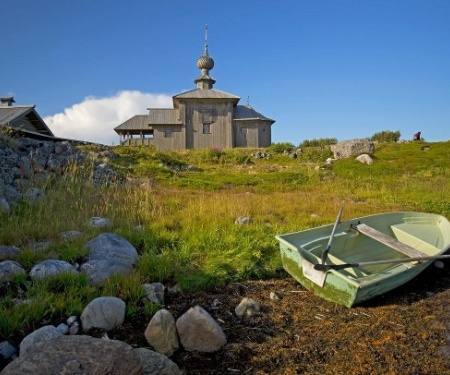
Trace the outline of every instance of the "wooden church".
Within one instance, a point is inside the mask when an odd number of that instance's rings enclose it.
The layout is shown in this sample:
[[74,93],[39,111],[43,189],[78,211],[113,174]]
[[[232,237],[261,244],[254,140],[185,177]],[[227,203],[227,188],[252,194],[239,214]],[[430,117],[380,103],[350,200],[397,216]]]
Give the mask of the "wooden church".
[[250,105],[238,105],[240,97],[218,90],[213,87],[216,81],[209,75],[214,66],[214,60],[208,55],[207,29],[205,29],[205,40],[204,53],[197,61],[197,66],[201,74],[194,80],[197,88],[173,96],[173,108],[168,109],[150,108],[148,115],[136,115],[113,129],[120,135],[120,144],[126,146],[136,146],[140,145],[153,146],[161,150],[197,149],[201,148],[218,147],[223,148],[250,147],[255,148],[271,146],[271,126],[275,121],[254,110]]

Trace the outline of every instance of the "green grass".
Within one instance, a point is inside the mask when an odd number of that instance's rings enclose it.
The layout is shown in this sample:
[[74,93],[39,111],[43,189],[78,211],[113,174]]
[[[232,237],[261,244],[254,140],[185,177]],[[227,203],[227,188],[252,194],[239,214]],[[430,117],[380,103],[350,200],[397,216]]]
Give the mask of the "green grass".
[[[133,273],[126,276],[111,278],[103,288],[90,288],[84,275],[63,275],[43,281],[33,281],[22,277],[0,288],[0,339],[20,336],[41,325],[63,321],[70,315],[79,315],[90,300],[98,296],[117,296],[127,302],[127,318],[132,319],[152,315],[158,307],[146,300],[141,284],[159,281],[170,287],[177,283],[182,291],[203,290],[232,281],[269,278],[285,275],[282,269],[275,235],[334,222],[339,207],[344,206],[344,219],[393,210],[414,210],[438,213],[450,217],[450,143],[405,142],[377,144],[372,165],[364,165],[352,159],[336,161],[330,169],[320,168],[331,154],[328,146],[305,148],[301,157],[292,159],[273,148],[269,158],[255,159],[250,155],[259,150],[237,149],[229,150],[211,149],[164,153],[151,148],[114,148],[121,156],[114,161],[115,167],[129,179],[129,183],[100,186],[89,183],[85,177],[92,167],[70,166],[62,179],[50,181],[43,187],[46,193],[42,202],[32,205],[21,202],[10,215],[0,215],[0,244],[18,246],[21,250],[18,261],[29,271],[33,265],[45,259],[58,258],[72,263],[82,263],[89,256],[84,244],[103,230],[88,227],[86,223],[91,216],[107,217],[114,225],[109,230],[126,238],[138,251],[140,259]],[[59,234],[67,230],[78,230],[84,233],[84,239],[66,243]],[[51,241],[51,247],[41,251],[33,251],[30,244],[36,241]],[[235,219],[240,216],[251,217],[249,225],[235,225]],[[28,302],[17,306],[14,297]],[[186,170],[188,165],[194,165],[197,170]]]

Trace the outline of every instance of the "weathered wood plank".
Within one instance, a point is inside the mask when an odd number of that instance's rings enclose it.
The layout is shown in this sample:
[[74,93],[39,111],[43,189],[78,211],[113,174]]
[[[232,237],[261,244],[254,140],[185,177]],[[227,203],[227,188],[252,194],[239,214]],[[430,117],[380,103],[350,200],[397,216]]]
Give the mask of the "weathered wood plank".
[[420,257],[425,255],[421,252],[407,245],[400,242],[393,238],[365,224],[358,224],[356,227],[359,232],[367,236],[388,246],[393,249],[398,251],[412,258],[415,257]]

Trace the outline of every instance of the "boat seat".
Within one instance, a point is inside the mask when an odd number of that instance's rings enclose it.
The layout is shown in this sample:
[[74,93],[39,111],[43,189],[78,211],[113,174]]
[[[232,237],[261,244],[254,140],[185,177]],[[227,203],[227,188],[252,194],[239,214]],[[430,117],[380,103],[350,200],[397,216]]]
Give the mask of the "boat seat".
[[400,242],[393,238],[367,225],[362,223],[357,225],[356,228],[359,232],[375,240],[380,242],[389,247],[406,255],[411,258],[424,256],[426,254],[405,244]]
[[[398,240],[403,242],[408,243],[416,249],[421,249],[419,250],[427,255],[433,256],[439,254],[440,250],[437,246],[439,242],[439,234],[429,230],[428,237],[429,241],[425,241],[418,236],[410,233],[413,229],[409,228],[404,224],[397,224],[395,225],[391,225],[391,229],[393,230],[394,234]],[[431,245],[432,242],[436,243],[436,246]],[[404,229],[410,229],[408,231]]]

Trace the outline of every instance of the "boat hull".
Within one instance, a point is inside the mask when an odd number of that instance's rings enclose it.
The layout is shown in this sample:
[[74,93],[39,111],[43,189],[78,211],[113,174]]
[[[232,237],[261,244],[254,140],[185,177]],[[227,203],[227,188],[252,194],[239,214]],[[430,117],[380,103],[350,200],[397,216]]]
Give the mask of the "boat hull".
[[[373,266],[340,270],[331,270],[326,272],[314,270],[313,265],[321,262],[320,258],[329,240],[333,225],[332,224],[299,232],[275,236],[279,241],[282,264],[285,270],[307,289],[323,299],[350,307],[387,292],[406,283],[415,277],[431,264],[432,260]],[[419,251],[425,256],[438,256],[446,252],[450,246],[450,224],[445,217],[433,214],[412,212],[394,212],[363,217],[345,221],[338,224],[328,258],[327,264],[349,263],[408,258],[409,257],[361,233],[354,229],[359,223],[363,223]]]

